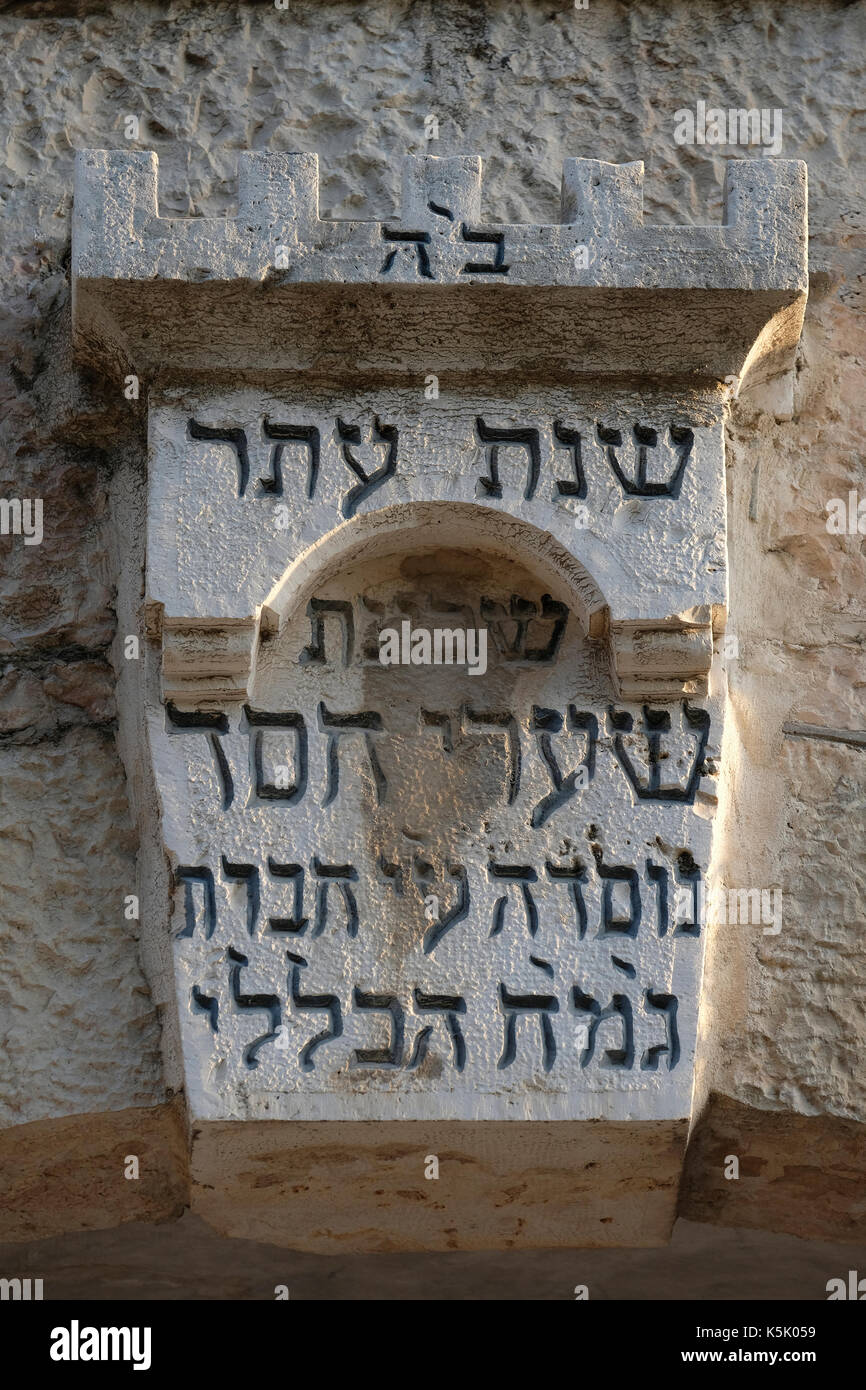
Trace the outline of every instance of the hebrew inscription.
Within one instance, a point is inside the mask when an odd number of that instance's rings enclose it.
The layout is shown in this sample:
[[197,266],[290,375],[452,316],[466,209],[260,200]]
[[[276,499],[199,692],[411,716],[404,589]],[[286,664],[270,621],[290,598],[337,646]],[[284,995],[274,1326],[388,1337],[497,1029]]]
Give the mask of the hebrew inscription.
[[[168,703],[157,731],[173,751],[172,767],[196,791],[189,826],[203,852],[176,864],[174,940],[183,961],[183,1009],[196,1046],[233,1077],[240,1092],[329,1096],[340,1086],[402,1097],[403,1114],[448,1095],[518,1096],[543,1082],[551,1114],[613,1087],[630,1106],[642,1089],[689,1087],[702,937],[699,903],[708,860],[707,816],[695,813],[712,799],[717,712],[712,702],[632,705],[615,698],[602,643],[586,639],[572,603],[549,592],[521,564],[482,559],[465,550],[408,558],[399,550],[329,577],[296,602],[277,631],[259,645],[252,701],[190,713]],[[418,643],[417,634],[486,632],[486,668],[474,678],[456,640],[437,665],[435,642]],[[402,659],[383,664],[382,633],[403,631]],[[532,470],[532,439],[498,437],[488,448],[517,449]],[[576,440],[564,440],[579,472]]]
[[[399,209],[382,221],[322,219],[317,157],[307,154],[241,154],[236,217],[183,219],[160,209],[157,158],[144,151],[86,151],[77,156],[72,258],[75,353],[109,381],[130,370],[147,396],[148,447],[144,588],[131,557],[117,607],[145,658],[125,672],[119,740],[141,817],[141,950],[164,1014],[165,1065],[188,1105],[196,1203],[234,1235],[255,1219],[298,1248],[319,1248],[331,1213],[302,1196],[284,1157],[299,1144],[326,1170],[328,1202],[350,1122],[363,1121],[379,1158],[405,1152],[399,1121],[453,1122],[467,1153],[497,1155],[466,1171],[479,1205],[455,1234],[445,1205],[411,1205],[412,1241],[479,1244],[485,1220],[508,1243],[653,1243],[669,1235],[692,1106],[708,893],[716,888],[711,839],[725,704],[726,545],[725,425],[732,382],[770,380],[792,364],[807,291],[805,167],[783,160],[727,161],[723,226],[658,226],[642,215],[643,165],[566,160],[560,220],[544,225],[496,223],[495,197],[483,197],[479,158],[407,158]],[[545,1153],[543,1201],[509,1206],[539,1152]],[[408,1191],[384,1193],[376,1213],[407,1212]]]
[[[552,479],[554,497],[585,498],[589,493],[583,458],[594,438],[624,496],[678,499],[695,439],[693,428],[670,422],[665,440],[655,427],[637,422],[628,427],[626,444],[622,428],[597,422],[588,441],[578,429],[557,418],[544,425],[498,426],[479,416],[474,421],[478,443],[483,447],[483,467],[475,479],[477,496],[502,499],[503,483],[500,473],[500,456],[516,457],[522,450],[525,463],[524,500],[531,501],[536,495],[542,472],[542,441],[551,472],[555,472],[558,449],[571,475]],[[353,516],[363,501],[398,473],[400,428],[375,416],[366,428],[336,416],[330,431],[312,423],[277,423],[266,416],[248,428],[208,426],[191,417],[187,423],[189,440],[227,447],[237,463],[237,496],[247,495],[250,478],[251,438],[268,445],[268,473],[258,479],[258,491],[251,494],[262,499],[289,496],[315,498],[323,456],[323,433],[330,472],[339,479],[339,470],[331,465],[332,456],[338,452],[346,469],[360,481],[342,494],[341,511],[346,518]],[[368,472],[358,457],[361,444],[381,455],[377,465]],[[291,483],[283,473],[291,466]]]

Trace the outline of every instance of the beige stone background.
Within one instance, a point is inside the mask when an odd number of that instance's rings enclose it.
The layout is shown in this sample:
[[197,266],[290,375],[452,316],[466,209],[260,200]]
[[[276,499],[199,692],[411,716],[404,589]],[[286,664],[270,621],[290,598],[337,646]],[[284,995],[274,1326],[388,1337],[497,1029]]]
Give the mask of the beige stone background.
[[[828,0],[752,3],[592,0],[583,12],[562,1],[318,3],[176,4],[43,2],[0,5],[0,358],[0,495],[44,498],[45,543],[0,538],[0,1240],[0,1273],[45,1275],[47,1296],[271,1297],[273,1282],[290,1282],[293,1297],[570,1297],[574,1282],[590,1282],[592,1297],[823,1297],[826,1280],[866,1260],[866,893],[866,746],[783,734],[788,721],[864,731],[864,537],[827,534],[826,501],[866,489],[862,441],[866,5]],[[696,1117],[673,1244],[667,1251],[303,1258],[223,1239],[184,1217],[180,1114],[161,1077],[160,1026],[121,900],[136,882],[136,835],[115,740],[116,580],[119,550],[142,547],[143,415],[111,385],[73,373],[69,357],[70,212],[74,150],[85,147],[125,148],[123,116],[138,115],[141,147],[159,153],[162,211],[208,217],[232,212],[238,150],[313,150],[321,155],[323,216],[389,217],[397,206],[403,153],[479,153],[485,158],[485,215],[501,221],[555,221],[562,159],[646,160],[646,218],[661,223],[702,223],[720,218],[725,152],[673,143],[674,112],[703,98],[710,105],[782,109],[785,156],[809,163],[811,296],[795,372],[734,402],[728,431],[730,620],[740,656],[728,665],[731,700],[718,834],[728,886],[780,887],[786,908],[780,936],[741,926],[715,929],[709,944]],[[129,1184],[118,1175],[133,1134],[147,1177]],[[428,147],[422,125],[428,112],[439,118],[440,140]],[[740,1155],[741,1180],[723,1180],[724,1157]]]

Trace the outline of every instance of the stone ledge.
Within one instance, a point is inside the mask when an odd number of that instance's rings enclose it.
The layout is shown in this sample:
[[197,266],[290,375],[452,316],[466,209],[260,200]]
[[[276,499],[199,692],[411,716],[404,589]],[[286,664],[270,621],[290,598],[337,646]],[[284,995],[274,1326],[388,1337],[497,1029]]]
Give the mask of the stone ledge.
[[[74,314],[78,356],[158,375],[229,367],[291,372],[321,366],[394,371],[492,370],[645,371],[719,378],[786,367],[799,336],[806,294],[806,170],[802,161],[731,161],[726,172],[725,224],[713,227],[650,227],[642,222],[643,165],[569,159],[563,169],[561,222],[548,225],[481,222],[481,160],[474,158],[412,157],[404,163],[402,215],[380,222],[318,218],[318,162],[315,154],[240,154],[238,217],[221,219],[162,218],[158,214],[156,154],[83,150],[77,157],[73,227]],[[535,331],[525,333],[529,308]]]
[[[675,1215],[677,1183],[687,1128],[685,1121],[625,1123],[463,1122],[294,1122],[211,1123],[194,1128],[192,1150],[192,1210],[222,1234],[315,1253],[476,1250],[495,1249],[649,1247],[668,1243]],[[439,1180],[424,1180],[425,1163],[431,1154],[439,1158]]]
[[184,620],[174,621],[162,619],[163,695],[166,702],[197,706],[209,703],[239,702],[247,699],[256,641],[259,635],[259,622],[252,619],[192,622]]
[[[45,1238],[67,1232],[105,1229],[131,1222],[152,1222],[178,1218],[188,1203],[187,1143],[182,1102],[179,1098],[165,1105],[41,1120],[0,1131],[0,1241],[19,1242]],[[140,1177],[136,1180],[124,1178],[124,1162],[129,1154],[139,1158]]]
[[[789,1233],[805,1239],[863,1242],[866,1237],[866,1203],[863,1198],[866,1158],[863,1124],[832,1115],[807,1115],[757,1110],[717,1093],[712,1095],[707,1109],[693,1133],[687,1151],[678,1215],[689,1220],[731,1227]],[[724,1175],[728,1155],[739,1158],[739,1179],[726,1179]]]

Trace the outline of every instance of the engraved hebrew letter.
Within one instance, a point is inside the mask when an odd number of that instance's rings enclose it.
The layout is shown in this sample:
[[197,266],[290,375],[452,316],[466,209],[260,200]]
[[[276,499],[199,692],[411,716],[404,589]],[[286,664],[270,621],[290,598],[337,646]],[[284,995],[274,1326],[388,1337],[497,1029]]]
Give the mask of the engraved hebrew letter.
[[529,625],[529,632],[540,626],[550,626],[550,634],[545,646],[539,647],[528,646],[528,640],[524,654],[526,662],[548,664],[554,661],[568,622],[569,611],[566,605],[553,599],[550,594],[543,594],[540,615],[533,618]]
[[487,426],[482,417],[477,417],[476,423],[479,439],[488,446],[488,474],[479,476],[478,483],[484,495],[501,499],[503,494],[499,471],[499,452],[501,447],[519,445],[527,450],[529,466],[524,498],[529,501],[534,497],[540,474],[540,450],[539,431],[532,427],[501,428]]
[[204,936],[206,940],[212,938],[216,925],[216,907],[214,877],[209,867],[180,866],[176,869],[175,880],[177,884],[184,883],[184,902],[185,924],[183,929],[177,933],[177,939],[193,937],[197,920],[196,904],[193,894],[193,885],[200,882],[203,886],[203,902]]
[[606,1049],[600,1065],[628,1069],[632,1067],[634,1059],[634,1035],[632,1006],[627,996],[614,994],[609,1005],[603,1011],[597,1000],[574,985],[573,990],[574,1007],[577,1011],[590,1013],[592,1020],[589,1029],[587,1043],[581,1057],[581,1067],[585,1068],[593,1058],[598,1028],[609,1018],[619,1018],[622,1025],[622,1048]]
[[[616,934],[633,937],[637,935],[641,919],[641,901],[639,876],[636,869],[629,866],[613,865],[604,865],[602,853],[597,847],[593,851],[599,876],[603,881],[601,935]],[[629,887],[629,910],[625,917],[615,916],[615,887],[618,882],[627,883]]]
[[[540,616],[536,603],[512,594],[507,613],[503,604],[485,597],[481,597],[480,608],[482,618],[488,625],[495,648],[503,660],[548,664],[554,662],[568,619],[567,606],[543,594]],[[543,647],[528,645],[529,632],[539,625],[550,628],[548,640]]]
[[430,954],[441,940],[451,928],[468,917],[470,904],[470,897],[467,871],[463,865],[448,863],[446,867],[450,877],[457,881],[458,889],[456,902],[454,907],[426,930],[423,945],[424,954]]
[[505,1017],[503,1053],[498,1063],[498,1069],[502,1070],[512,1064],[516,1057],[516,1025],[519,1014],[532,1012],[539,1013],[542,1043],[542,1064],[546,1073],[551,1070],[556,1058],[556,1044],[552,1025],[549,1015],[559,1011],[559,1002],[554,995],[523,995],[511,994],[504,983],[500,982],[499,989],[501,1006]]
[[[488,872],[491,879],[509,880],[520,884],[528,930],[531,938],[536,936],[538,928],[538,914],[536,905],[528,884],[537,881],[537,873],[530,865],[511,865],[497,864],[491,861],[488,866]],[[494,907],[492,928],[488,936],[493,937],[498,935],[504,927],[505,913],[508,897],[507,893],[498,899]]]
[[320,729],[328,734],[326,759],[327,763],[327,783],[323,806],[331,805],[339,790],[339,760],[338,751],[340,739],[350,734],[362,733],[369,760],[377,797],[377,804],[381,804],[385,799],[387,792],[387,783],[375,750],[372,734],[384,731],[381,716],[373,711],[364,711],[353,714],[340,714],[329,712],[323,702],[318,705],[318,719]]
[[370,1065],[395,1067],[399,1066],[402,1058],[404,1033],[404,1012],[396,996],[365,993],[354,987],[354,1002],[357,1009],[388,1012],[390,1017],[391,1040],[387,1046],[373,1049],[355,1049],[353,1065]]
[[567,882],[574,907],[578,931],[578,938],[582,940],[586,933],[588,919],[586,906],[580,886],[588,881],[587,867],[576,857],[571,866],[559,866],[546,861],[545,867],[548,875],[552,880]]
[[666,1033],[666,1043],[651,1045],[644,1053],[641,1063],[642,1070],[657,1070],[660,1056],[668,1055],[668,1071],[673,1070],[680,1058],[680,1045],[677,1024],[677,1013],[678,1001],[675,996],[665,993],[658,993],[648,988],[645,994],[647,1008],[664,1014]]
[[527,633],[530,623],[537,611],[535,603],[516,595],[511,595],[508,613],[502,604],[485,597],[481,597],[480,608],[482,618],[488,625],[495,648],[504,661],[519,661],[524,659]]
[[304,934],[309,919],[303,916],[304,868],[299,863],[278,863],[269,855],[267,865],[269,874],[274,878],[289,880],[293,885],[293,911],[290,917],[269,916],[268,925],[270,930],[276,932],[288,932],[299,935]]
[[240,974],[242,969],[249,966],[249,958],[230,946],[227,951],[227,957],[230,963],[229,980],[232,999],[239,1010],[262,1010],[268,1013],[270,1021],[270,1031],[257,1038],[244,1049],[243,1058],[245,1065],[252,1070],[258,1067],[257,1053],[265,1043],[277,1037],[281,1021],[281,1008],[279,996],[271,994],[242,994],[240,988]]
[[167,732],[171,735],[195,730],[207,732],[209,744],[214,757],[221,791],[222,809],[226,810],[231,806],[234,795],[234,785],[230,767],[218,737],[229,732],[228,716],[222,712],[207,713],[179,711],[171,702],[166,702]]
[[429,232],[421,231],[408,231],[394,230],[382,225],[382,237],[387,242],[399,243],[388,254],[379,274],[385,275],[390,271],[396,259],[401,244],[414,244],[416,249],[419,272],[423,278],[434,279],[427,249],[431,241],[431,236]]
[[208,1017],[211,1029],[214,1034],[218,1034],[219,1030],[218,1024],[219,1008],[218,1000],[212,996],[205,995],[198,986],[193,986],[191,992],[191,999],[194,1012],[204,1012]]
[[[683,916],[677,911],[673,934],[699,937],[701,929],[701,907],[703,900],[701,871],[689,851],[681,851],[677,858],[677,878],[680,883],[689,884],[691,891],[691,904],[689,916]],[[677,898],[681,897],[678,891]]]
[[431,711],[422,708],[419,713],[419,721],[422,727],[438,728],[441,734],[443,751],[447,754],[452,754],[454,750],[454,718],[449,712]]
[[669,771],[676,762],[662,746],[663,735],[671,733],[671,717],[669,711],[643,707],[644,735],[648,749],[646,774],[641,776],[625,744],[623,735],[633,733],[633,719],[629,712],[609,709],[608,718],[615,756],[639,799],[692,804],[704,771],[704,756],[710,729],[710,717],[707,711],[690,707],[683,702],[684,727],[688,727],[694,747],[686,783],[662,783],[663,763]]
[[466,707],[465,715],[467,722],[483,728],[502,732],[505,737],[508,759],[507,768],[507,804],[513,804],[519,792],[521,769],[521,748],[518,723],[514,715],[506,711],[476,711]]
[[231,864],[224,854],[221,858],[223,876],[229,882],[246,884],[246,917],[248,934],[252,937],[256,928],[260,904],[260,874],[256,865],[245,863]]
[[568,427],[560,420],[555,420],[553,424],[554,439],[560,444],[572,450],[572,465],[575,479],[556,479],[556,495],[584,499],[587,495],[587,483],[582,463],[581,438],[579,431]]
[[348,519],[354,516],[361,502],[383,485],[396,472],[398,449],[398,429],[394,426],[384,425],[375,416],[373,428],[374,442],[387,444],[385,464],[368,475],[350,449],[351,444],[362,444],[360,426],[346,424],[341,418],[337,419],[337,429],[345,461],[360,482],[346,494],[342,506],[342,515]]
[[299,659],[300,664],[322,664],[326,663],[324,615],[333,615],[339,622],[342,634],[342,643],[341,656],[343,666],[351,665],[354,647],[354,622],[351,602],[340,600],[323,600],[313,597],[307,607],[307,614],[311,623],[311,639],[309,644],[301,653]]
[[384,604],[365,595],[360,596],[360,605],[364,613],[374,614],[374,620],[365,624],[361,645],[363,662],[371,663],[378,667],[380,663],[380,655],[379,634],[382,627],[386,625],[382,622],[386,609]]
[[356,937],[358,930],[358,912],[356,899],[349,883],[358,881],[358,871],[350,864],[337,865],[323,864],[315,856],[312,861],[313,872],[322,881],[317,884],[316,895],[315,919],[311,936],[318,937],[323,931],[328,921],[328,891],[330,883],[336,883],[339,887],[343,898],[346,915],[346,930],[350,938]]
[[[257,798],[293,806],[305,795],[307,780],[307,738],[305,721],[300,713],[291,711],[283,712],[257,711],[245,704],[244,713],[251,735],[251,774]],[[292,731],[295,738],[295,782],[286,788],[266,780],[264,772],[264,729]]]
[[[452,1042],[455,1069],[460,1072],[464,1069],[466,1056],[465,1040],[459,1025],[458,1015],[466,1013],[465,999],[460,996],[426,994],[415,988],[414,993],[415,1004],[419,1012],[438,1011],[445,1012],[445,1020]],[[417,1035],[407,1070],[414,1070],[422,1064],[427,1054],[429,1039],[433,1031],[433,1025],[424,1027]]]
[[280,497],[284,492],[282,469],[282,457],[286,442],[297,442],[306,445],[309,450],[309,460],[306,484],[306,495],[308,499],[314,498],[320,463],[320,430],[314,426],[283,424],[272,424],[266,417],[263,423],[263,432],[266,438],[276,441],[271,454],[270,466],[271,470],[270,477],[259,479],[263,492]]
[[579,790],[585,788],[595,775],[598,722],[593,714],[576,711],[571,704],[568,708],[568,726],[570,730],[581,730],[587,733],[587,752],[582,763],[564,778],[552,748],[552,735],[561,731],[563,722],[562,717],[557,711],[533,706],[530,727],[535,734],[540,753],[549,771],[554,790],[548,794],[533,809],[529,822],[533,828],[539,828]]
[[472,229],[465,223],[461,223],[461,236],[464,242],[474,244],[487,244],[496,248],[492,262],[467,262],[462,268],[461,274],[509,274],[510,266],[504,262],[505,246],[505,236],[503,232],[490,232],[480,228]]
[[289,977],[291,998],[293,1006],[300,1011],[311,1010],[319,1010],[327,1012],[330,1018],[330,1026],[318,1033],[306,1043],[299,1054],[299,1062],[302,1071],[308,1072],[314,1069],[312,1058],[315,1051],[327,1041],[339,1038],[343,1032],[342,1010],[338,996],[331,994],[315,994],[301,995],[299,988],[301,969],[307,967],[308,963],[303,957],[287,952],[288,959],[292,964]]
[[239,483],[238,497],[244,497],[246,490],[250,469],[247,439],[245,431],[239,428],[212,428],[200,424],[191,418],[188,423],[189,435],[194,440],[221,442],[229,445],[234,449],[238,465]]
[[648,859],[645,862],[648,879],[656,884],[658,932],[659,937],[666,936],[669,924],[669,872],[665,866],[658,865]]
[[622,468],[614,449],[622,446],[622,436],[619,430],[606,428],[599,423],[597,427],[599,441],[606,446],[608,461],[626,495],[649,497],[663,496],[675,499],[679,496],[686,466],[694,441],[694,434],[690,429],[671,426],[669,430],[671,442],[676,447],[677,461],[673,471],[665,482],[647,481],[648,465],[648,450],[657,448],[659,436],[654,428],[635,424],[633,431],[634,447],[636,458],[634,478],[629,478]]

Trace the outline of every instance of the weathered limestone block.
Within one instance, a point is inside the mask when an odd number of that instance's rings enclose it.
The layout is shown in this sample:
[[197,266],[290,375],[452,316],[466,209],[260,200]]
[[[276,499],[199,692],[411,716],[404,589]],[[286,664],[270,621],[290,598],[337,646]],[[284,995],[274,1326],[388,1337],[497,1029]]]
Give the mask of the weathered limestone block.
[[[150,453],[157,461],[149,500],[148,599],[163,610],[165,697],[198,678],[202,697],[245,693],[255,662],[254,626],[264,604],[265,623],[284,617],[312,576],[350,552],[380,553],[411,526],[415,543],[457,544],[531,547],[536,567],[574,592],[575,618],[587,636],[600,637],[611,627],[615,688],[626,682],[631,697],[703,695],[712,659],[713,624],[725,611],[722,403],[717,391],[692,393],[685,424],[681,397],[664,387],[651,394],[604,392],[578,384],[566,388],[515,385],[507,401],[487,390],[456,387],[428,402],[417,385],[335,393],[321,386],[287,387],[277,394],[252,391],[153,391],[150,402]],[[243,554],[238,547],[239,527],[247,536]]]
[[[34,1121],[0,1130],[0,1234],[5,1242],[26,1242],[73,1231],[105,1229],[131,1222],[159,1222],[178,1218],[188,1202],[186,1178],[187,1140],[185,1119],[178,1099],[157,1105],[102,1110]],[[131,1155],[139,1162],[137,1179],[126,1179]]]
[[647,227],[642,218],[643,163],[615,166],[594,160],[568,160],[563,169],[561,223],[547,226],[492,224],[480,221],[481,163],[478,158],[413,157],[405,163],[402,216],[388,223],[318,219],[318,159],[314,154],[242,154],[239,163],[238,216],[225,219],[161,218],[157,208],[157,156],[147,152],[86,151],[76,161],[74,267],[78,351],[85,360],[132,361],[151,378],[169,372],[311,371],[319,373],[477,371],[581,374],[632,371],[717,379],[778,371],[799,338],[806,292],[806,165],[796,161],[751,160],[727,163],[724,225],[715,227]]
[[[752,1108],[714,1093],[691,1139],[679,1200],[679,1213],[688,1219],[747,1229],[771,1229],[809,1238],[862,1242],[866,1228],[863,1194],[866,1159],[860,1123],[836,1116],[793,1114],[789,1111]],[[725,1171],[730,1154],[741,1155],[738,1181],[726,1180]]]
[[[724,377],[774,370],[795,345],[805,299],[803,166],[792,163],[731,165],[725,228],[644,229],[640,167],[572,160],[565,172],[561,226],[497,226],[481,221],[478,160],[408,160],[401,218],[381,224],[319,221],[314,156],[252,156],[242,163],[238,219],[183,222],[157,217],[153,157],[83,153],[76,188],[74,259],[78,351],[118,371],[135,370],[149,385],[149,468],[144,628],[150,642],[141,705],[120,715],[147,735],[142,757],[126,753],[147,827],[141,923],[157,999],[167,1003],[166,1047],[189,1104],[194,1203],[215,1226],[308,1248],[475,1248],[490,1244],[650,1244],[667,1239],[690,1117],[704,938],[700,893],[708,875],[725,689],[712,644],[725,623]],[[472,1179],[440,1181],[424,1204],[405,1198],[429,1157],[448,1154]],[[538,1181],[518,1226],[499,1212],[517,1183]],[[333,1189],[349,1161],[365,1170],[337,1210]]]

